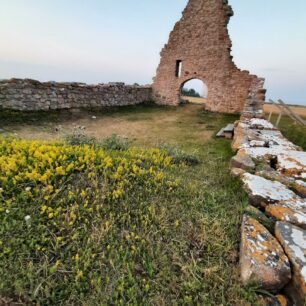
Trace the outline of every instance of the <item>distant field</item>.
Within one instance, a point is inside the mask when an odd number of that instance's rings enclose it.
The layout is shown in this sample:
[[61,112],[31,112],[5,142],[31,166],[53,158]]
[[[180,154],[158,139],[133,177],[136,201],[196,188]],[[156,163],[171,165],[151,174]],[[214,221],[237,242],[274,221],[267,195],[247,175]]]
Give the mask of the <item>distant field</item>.
[[182,96],[183,101],[184,100],[187,100],[192,103],[199,104],[205,104],[207,101],[207,99],[203,98],[190,97],[186,96]]
[[[191,103],[200,104],[205,104],[207,101],[208,100],[204,98],[200,98],[183,96],[182,97],[183,100],[187,100]],[[306,118],[306,106],[290,106],[291,109],[296,113]],[[265,113],[270,113],[271,109],[274,113],[278,114],[279,113],[279,109],[274,105],[270,104],[266,104],[265,103],[264,108]]]
[[[306,106],[290,106],[290,107],[293,111],[301,116],[306,117]],[[273,113],[279,113],[279,109],[274,105],[270,104],[265,104],[264,107],[264,111],[267,113],[269,113],[272,109]]]

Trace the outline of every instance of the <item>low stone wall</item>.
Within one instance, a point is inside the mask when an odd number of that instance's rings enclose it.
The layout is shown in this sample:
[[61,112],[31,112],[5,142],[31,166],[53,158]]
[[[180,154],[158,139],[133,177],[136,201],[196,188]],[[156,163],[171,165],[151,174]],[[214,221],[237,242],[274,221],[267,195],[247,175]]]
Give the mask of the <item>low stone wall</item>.
[[261,103],[250,97],[247,102],[240,121],[236,123],[234,140],[231,147],[238,153],[231,159],[231,173],[242,180],[244,188],[248,192],[250,205],[246,210],[243,218],[241,230],[240,260],[241,278],[245,285],[255,284],[261,288],[277,295],[267,301],[267,305],[287,305],[287,298],[292,305],[303,306],[306,302],[306,152],[286,139],[277,128],[263,118]]
[[97,108],[107,106],[116,106],[135,105],[152,100],[152,90],[150,86],[144,86],[126,85],[123,83],[113,83],[93,85],[89,85],[82,83],[74,83],[40,82],[35,80],[25,79],[0,80],[0,108],[4,108],[25,111],[50,110],[76,108]]

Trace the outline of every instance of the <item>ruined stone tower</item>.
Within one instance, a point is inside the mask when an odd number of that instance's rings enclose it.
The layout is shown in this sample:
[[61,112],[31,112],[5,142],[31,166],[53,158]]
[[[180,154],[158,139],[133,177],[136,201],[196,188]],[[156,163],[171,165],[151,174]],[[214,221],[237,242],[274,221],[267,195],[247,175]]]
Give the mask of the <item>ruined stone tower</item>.
[[[161,59],[153,85],[153,97],[156,103],[160,104],[175,105],[179,104],[181,89],[186,82],[193,79],[200,79],[208,86],[208,93],[207,108],[212,111],[233,113],[242,111],[246,100],[249,95],[254,95],[263,87],[263,80],[254,75],[250,75],[248,71],[242,71],[236,67],[232,59],[231,52],[231,41],[228,32],[227,26],[230,18],[233,14],[232,8],[228,4],[228,0],[190,0],[183,13],[181,20],[177,22],[173,30],[170,34],[169,40],[161,52]],[[264,95],[261,95],[261,99],[264,99]]]

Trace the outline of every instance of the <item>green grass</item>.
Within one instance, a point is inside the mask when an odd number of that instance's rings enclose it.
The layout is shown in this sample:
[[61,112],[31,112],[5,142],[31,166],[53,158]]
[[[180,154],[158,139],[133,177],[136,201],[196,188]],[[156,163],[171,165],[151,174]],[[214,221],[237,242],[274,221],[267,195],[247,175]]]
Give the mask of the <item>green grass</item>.
[[[0,158],[0,181],[2,190],[0,197],[0,299],[26,302],[43,305],[257,305],[256,288],[243,288],[239,282],[238,256],[241,216],[248,201],[239,181],[230,176],[228,166],[232,153],[228,139],[202,138],[199,129],[207,129],[216,132],[227,123],[238,119],[237,115],[211,114],[198,107],[185,114],[186,108],[159,108],[142,106],[138,108],[126,108],[109,114],[109,116],[124,116],[130,120],[152,120],[152,116],[176,112],[178,119],[167,125],[168,131],[162,126],[152,134],[152,144],[157,136],[164,135],[163,144],[171,143],[172,150],[164,151],[138,148],[146,144],[136,139],[137,148],[129,148],[125,151],[113,150],[112,146],[107,148],[53,144],[45,147],[40,143],[24,143],[17,140],[14,151],[9,141],[2,144]],[[50,179],[46,181],[32,174],[33,168],[42,175],[49,169]],[[26,157],[27,163],[16,166],[11,159],[15,151],[17,164]],[[171,154],[180,158],[168,164],[164,162]],[[123,162],[126,170],[118,178],[116,173]],[[105,157],[112,159],[112,166],[106,170]],[[70,162],[75,162],[75,168],[62,172]],[[45,162],[49,151],[56,152],[49,162]],[[86,163],[80,156],[97,156]],[[189,163],[193,156],[198,162]],[[31,216],[30,222],[24,219],[27,215]],[[68,155],[68,160],[59,158]],[[37,114],[26,114],[32,118]],[[13,172],[15,166],[19,171]],[[49,120],[44,118],[44,124]]]
[[[297,145],[298,145],[306,151],[306,126],[303,126],[295,124],[293,120],[288,116],[283,116],[280,122],[279,127],[280,131],[282,132],[285,137]],[[277,121],[277,115],[273,115],[271,121],[274,125]]]

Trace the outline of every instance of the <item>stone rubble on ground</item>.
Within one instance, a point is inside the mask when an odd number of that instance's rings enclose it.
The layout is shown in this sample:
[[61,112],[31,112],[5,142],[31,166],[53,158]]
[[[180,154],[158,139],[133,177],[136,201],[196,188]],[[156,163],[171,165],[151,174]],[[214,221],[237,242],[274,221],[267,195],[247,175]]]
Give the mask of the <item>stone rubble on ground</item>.
[[[251,284],[255,281],[264,289],[277,294],[287,279],[284,291],[289,301],[289,305],[304,306],[306,302],[306,194],[306,153],[302,149],[286,139],[272,124],[263,118],[262,105],[260,101],[256,102],[250,98],[246,102],[245,110],[242,115],[240,121],[236,122],[232,148],[237,154],[232,159],[230,165],[232,175],[241,179],[249,197],[250,207],[257,207],[257,209],[246,209],[242,225],[242,237],[240,251],[240,267],[243,284]],[[280,279],[276,269],[270,272],[271,279],[264,281],[268,267],[272,268],[272,262],[264,260],[270,254],[275,254],[276,258],[284,258],[284,251],[292,267],[290,278],[283,278],[283,283],[279,282],[277,286],[273,287],[273,282],[277,283]],[[269,305],[288,305],[286,298],[279,300],[275,297]]]

